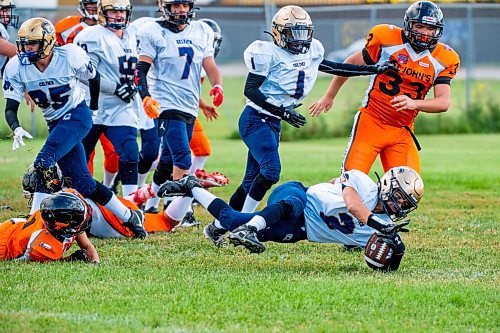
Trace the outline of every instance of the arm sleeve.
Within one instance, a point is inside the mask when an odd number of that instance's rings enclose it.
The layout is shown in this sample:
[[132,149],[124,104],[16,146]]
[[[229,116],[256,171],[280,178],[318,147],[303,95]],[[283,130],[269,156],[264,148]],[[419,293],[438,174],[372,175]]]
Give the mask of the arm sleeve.
[[244,94],[247,98],[259,106],[272,113],[279,115],[279,107],[276,106],[267,102],[266,97],[259,89],[263,82],[265,81],[266,77],[255,74],[250,72],[247,77],[245,85]]
[[97,110],[98,108],[98,104],[100,89],[100,75],[97,71],[95,77],[89,80],[90,101],[90,105],[89,106],[91,110]]
[[365,75],[371,75],[376,74],[376,67],[369,65],[357,65],[344,63],[340,63],[334,62],[324,59],[320,64],[319,71],[330,74],[335,75],[346,77],[358,76]]
[[143,61],[139,61],[137,65],[137,72],[136,85],[138,86],[138,90],[140,95],[142,99],[146,98],[147,96],[151,96],[148,90],[147,77],[148,72],[151,66],[151,64],[147,62]]
[[5,116],[6,120],[10,128],[13,130],[20,126],[17,114],[20,103],[20,102],[17,101],[9,98],[8,97],[6,101]]

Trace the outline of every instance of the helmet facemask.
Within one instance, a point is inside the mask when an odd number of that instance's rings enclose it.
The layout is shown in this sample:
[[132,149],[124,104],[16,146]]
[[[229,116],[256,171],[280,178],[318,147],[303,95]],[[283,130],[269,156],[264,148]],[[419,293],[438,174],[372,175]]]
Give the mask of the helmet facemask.
[[[390,169],[389,190],[380,190],[379,197],[383,204],[384,211],[393,221],[397,221],[405,218],[408,214],[410,212],[414,210],[418,207],[418,203],[417,199],[405,192],[399,181],[395,175],[394,170]],[[384,176],[382,181],[387,181],[386,176]],[[387,184],[383,187],[387,188]]]
[[[432,49],[437,45],[438,41],[442,35],[444,26],[443,21],[443,14],[439,7],[432,2],[422,1],[423,2],[418,2],[410,6],[405,13],[404,22],[404,33],[409,42],[414,50],[418,52],[421,52],[427,49]],[[426,35],[415,30],[415,24],[423,24],[428,26],[435,27],[435,31],[433,35]]]
[[296,22],[296,24],[288,26],[275,25],[274,29],[276,29],[280,34],[280,42],[278,46],[285,49],[289,52],[293,54],[304,54],[308,52],[312,41],[312,37],[314,29],[314,26],[302,25]]
[[[97,22],[99,21],[99,17],[98,12],[99,1],[97,0],[81,0],[79,5],[78,10],[84,19],[86,19]],[[93,13],[89,12],[88,5],[95,5],[95,13]],[[91,11],[94,12],[94,10]]]
[[19,16],[13,14],[13,9],[17,7],[11,2],[7,5],[0,4],[0,23],[4,25],[5,27],[10,26],[12,26],[17,29],[18,27],[19,20]]
[[[183,25],[189,24],[191,20],[195,17],[195,12],[196,8],[194,7],[195,1],[160,1],[159,2],[160,11],[162,15],[166,21],[178,26]],[[177,13],[173,13],[171,8],[173,4],[186,4],[186,2],[189,6],[189,11],[184,11]]]

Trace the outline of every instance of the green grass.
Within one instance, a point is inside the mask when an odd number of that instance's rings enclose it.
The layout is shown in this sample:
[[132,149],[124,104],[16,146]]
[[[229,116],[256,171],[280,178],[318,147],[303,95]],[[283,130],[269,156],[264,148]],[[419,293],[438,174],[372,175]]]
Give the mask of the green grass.
[[[399,271],[388,274],[374,272],[364,263],[361,253],[345,253],[339,245],[303,243],[291,245],[269,243],[262,255],[251,255],[240,249],[215,249],[203,237],[199,228],[180,230],[172,234],[154,234],[145,241],[125,240],[92,240],[100,254],[102,263],[98,266],[76,263],[24,264],[9,262],[0,262],[0,331],[66,331],[255,332],[350,332],[354,331],[449,332],[498,332],[500,327],[499,271],[500,173],[499,135],[477,135],[421,136],[423,178],[426,186],[425,195],[418,210],[413,215],[410,233],[404,236],[408,250]],[[298,179],[309,185],[337,176],[347,138],[283,143],[280,149],[283,164],[282,181]],[[2,220],[27,211],[20,188],[22,173],[34,158],[43,141],[34,139],[18,152],[11,152],[9,139],[0,142],[0,205],[10,204],[14,209],[0,211]],[[242,178],[245,161],[245,147],[240,141],[222,139],[216,132],[213,139],[214,153],[207,163],[207,169],[224,171],[232,181],[229,186],[213,191],[227,200]],[[211,217],[201,209],[196,210],[197,215],[207,224]],[[214,126],[220,131],[225,130],[222,122]],[[382,170],[378,162],[373,170]],[[241,111],[235,107],[233,117]]]

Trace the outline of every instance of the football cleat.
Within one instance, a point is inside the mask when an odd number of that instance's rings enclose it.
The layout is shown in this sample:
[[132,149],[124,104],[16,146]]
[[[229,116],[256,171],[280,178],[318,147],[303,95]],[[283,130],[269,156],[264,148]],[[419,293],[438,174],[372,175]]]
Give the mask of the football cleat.
[[197,169],[195,172],[195,176],[198,180],[201,185],[205,188],[215,187],[219,187],[227,185],[229,183],[229,179],[223,174],[219,172],[212,172],[210,173],[202,169]]
[[134,203],[138,206],[140,206],[145,203],[148,199],[156,197],[155,196],[154,192],[152,189],[151,184],[145,184],[139,188],[134,192],[130,195],[133,195],[133,199]]
[[158,210],[156,207],[151,207],[149,208],[145,210],[144,209],[144,213],[158,214],[159,211]]
[[191,192],[193,188],[197,187],[201,188],[202,186],[198,181],[195,176],[190,174],[191,175],[186,175],[182,178],[178,180],[174,181],[168,181],[163,184],[159,189],[157,193],[158,198],[159,197],[185,196],[193,197]]
[[232,231],[228,236],[229,240],[235,247],[242,245],[252,253],[261,253],[265,251],[265,246],[258,240],[257,235],[257,230],[254,226],[250,226],[245,224],[237,228]]
[[135,238],[144,239],[147,237],[147,233],[143,226],[144,217],[144,213],[142,211],[138,210],[130,210],[131,212],[131,216],[128,221],[123,223],[123,226],[127,227],[129,229],[133,232]]
[[207,239],[208,239],[217,247],[223,247],[227,246],[227,243],[224,237],[225,233],[227,232],[225,229],[219,228],[214,225],[214,223],[211,223],[205,227],[203,231],[203,233]]
[[181,222],[180,227],[192,227],[201,225],[201,222],[197,220],[196,219],[193,212],[187,212]]

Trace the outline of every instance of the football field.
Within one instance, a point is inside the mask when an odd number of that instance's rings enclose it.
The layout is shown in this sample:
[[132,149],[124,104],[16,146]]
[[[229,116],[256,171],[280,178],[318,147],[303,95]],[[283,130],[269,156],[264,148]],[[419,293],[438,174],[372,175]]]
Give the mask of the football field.
[[[411,215],[410,233],[403,235],[407,249],[399,271],[385,274],[372,271],[365,263],[361,252],[346,253],[340,245],[303,243],[289,245],[266,243],[267,250],[261,255],[250,254],[240,248],[215,249],[203,236],[200,228],[185,228],[170,234],[154,234],[146,240],[93,240],[102,260],[98,266],[81,263],[26,264],[0,261],[0,331],[18,332],[35,331],[72,331],[247,332],[350,332],[354,331],[423,332],[498,332],[500,328],[499,267],[500,247],[498,228],[500,224],[500,134],[478,135],[418,136],[423,148],[421,155],[425,194],[418,209]],[[283,167],[281,182],[301,179],[307,186],[337,176],[347,138],[282,143],[280,150]],[[0,210],[1,220],[28,212],[21,190],[22,173],[33,160],[43,141],[33,140],[15,154],[11,150],[11,139],[5,139],[0,142],[0,205],[10,205],[12,209]],[[207,163],[207,169],[225,172],[232,182],[224,188],[214,189],[214,193],[227,200],[242,178],[247,153],[242,141],[213,138],[214,153]],[[206,224],[212,219],[198,207],[195,214]],[[382,172],[378,162],[372,171]],[[97,163],[103,161],[100,154]]]

